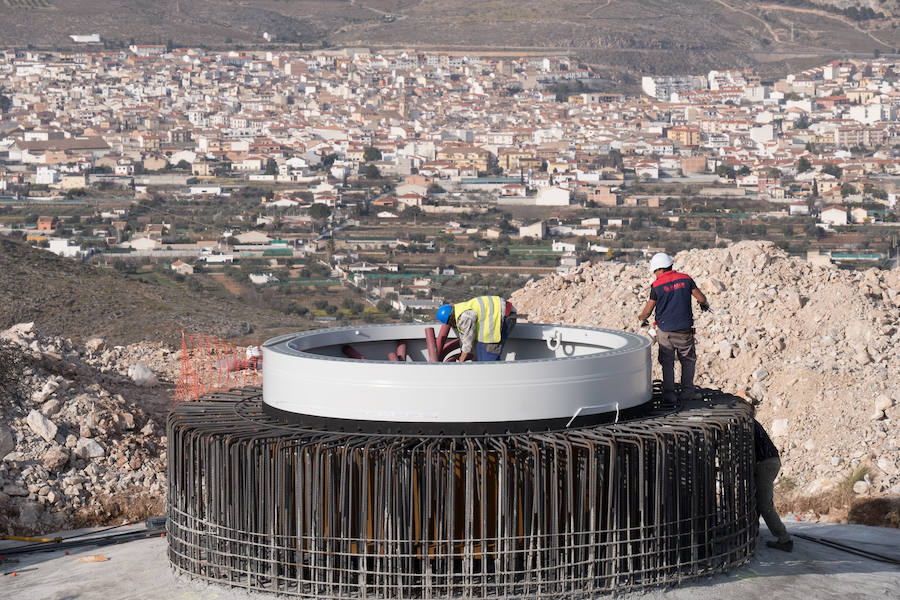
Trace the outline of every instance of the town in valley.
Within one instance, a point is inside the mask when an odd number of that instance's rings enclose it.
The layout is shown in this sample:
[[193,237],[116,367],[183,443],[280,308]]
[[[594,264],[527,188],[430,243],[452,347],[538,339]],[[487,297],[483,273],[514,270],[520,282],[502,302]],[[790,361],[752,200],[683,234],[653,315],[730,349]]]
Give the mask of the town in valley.
[[858,268],[885,268],[896,262],[900,181],[900,58],[878,55],[833,61],[776,79],[764,79],[749,69],[642,78],[640,90],[612,93],[578,57],[556,54],[512,55],[353,48],[310,51],[221,51],[140,44],[117,50],[99,50],[88,35],[83,49],[56,52],[21,49],[0,51],[0,233],[69,258],[113,268],[135,279],[243,298],[310,323],[343,320],[375,321],[426,316],[444,301],[490,290],[503,295],[544,274],[572,269],[584,261],[636,261],[658,251],[719,247],[744,239],[766,239],[809,261]]

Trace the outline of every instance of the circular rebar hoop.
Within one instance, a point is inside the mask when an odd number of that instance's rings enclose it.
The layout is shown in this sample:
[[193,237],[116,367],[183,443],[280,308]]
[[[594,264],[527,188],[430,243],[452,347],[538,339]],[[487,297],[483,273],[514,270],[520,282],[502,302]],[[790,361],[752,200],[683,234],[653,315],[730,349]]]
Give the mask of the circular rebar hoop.
[[658,406],[648,417],[630,422],[536,433],[470,436],[421,436],[328,432],[280,422],[263,413],[259,388],[205,396],[204,401],[179,404],[167,422],[169,471],[168,550],[171,564],[188,575],[233,586],[306,598],[587,598],[603,593],[672,584],[745,564],[753,556],[758,528],[753,486],[753,431],[750,407],[738,397],[717,393],[676,408]]

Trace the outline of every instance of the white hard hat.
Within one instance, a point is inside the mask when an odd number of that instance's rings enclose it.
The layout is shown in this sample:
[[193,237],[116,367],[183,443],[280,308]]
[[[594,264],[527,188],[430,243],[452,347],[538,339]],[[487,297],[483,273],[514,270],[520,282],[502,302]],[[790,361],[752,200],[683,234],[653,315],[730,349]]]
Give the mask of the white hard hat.
[[673,261],[672,257],[665,253],[660,252],[655,254],[650,261],[650,271],[652,272],[658,269],[667,268],[673,266]]

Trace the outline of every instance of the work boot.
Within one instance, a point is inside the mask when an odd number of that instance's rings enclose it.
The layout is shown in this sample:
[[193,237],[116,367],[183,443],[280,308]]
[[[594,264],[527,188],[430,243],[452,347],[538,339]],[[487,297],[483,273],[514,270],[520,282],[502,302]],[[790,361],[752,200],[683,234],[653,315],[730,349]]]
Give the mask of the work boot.
[[774,540],[766,542],[766,546],[772,548],[787,552],[792,552],[793,546],[793,541],[789,540],[785,542]]
[[685,401],[694,401],[703,399],[703,394],[695,388],[689,391],[683,391],[680,395],[680,400]]

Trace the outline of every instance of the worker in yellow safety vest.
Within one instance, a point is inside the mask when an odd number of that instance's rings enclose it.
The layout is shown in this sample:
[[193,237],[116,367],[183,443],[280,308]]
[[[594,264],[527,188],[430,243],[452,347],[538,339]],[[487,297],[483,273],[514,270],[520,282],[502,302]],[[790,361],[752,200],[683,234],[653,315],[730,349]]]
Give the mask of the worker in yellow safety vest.
[[516,322],[516,311],[511,303],[498,296],[479,296],[470,300],[451,305],[446,303],[437,310],[437,320],[454,328],[460,340],[461,354],[458,361],[462,362],[474,355],[476,360],[480,362],[498,360],[504,343]]

